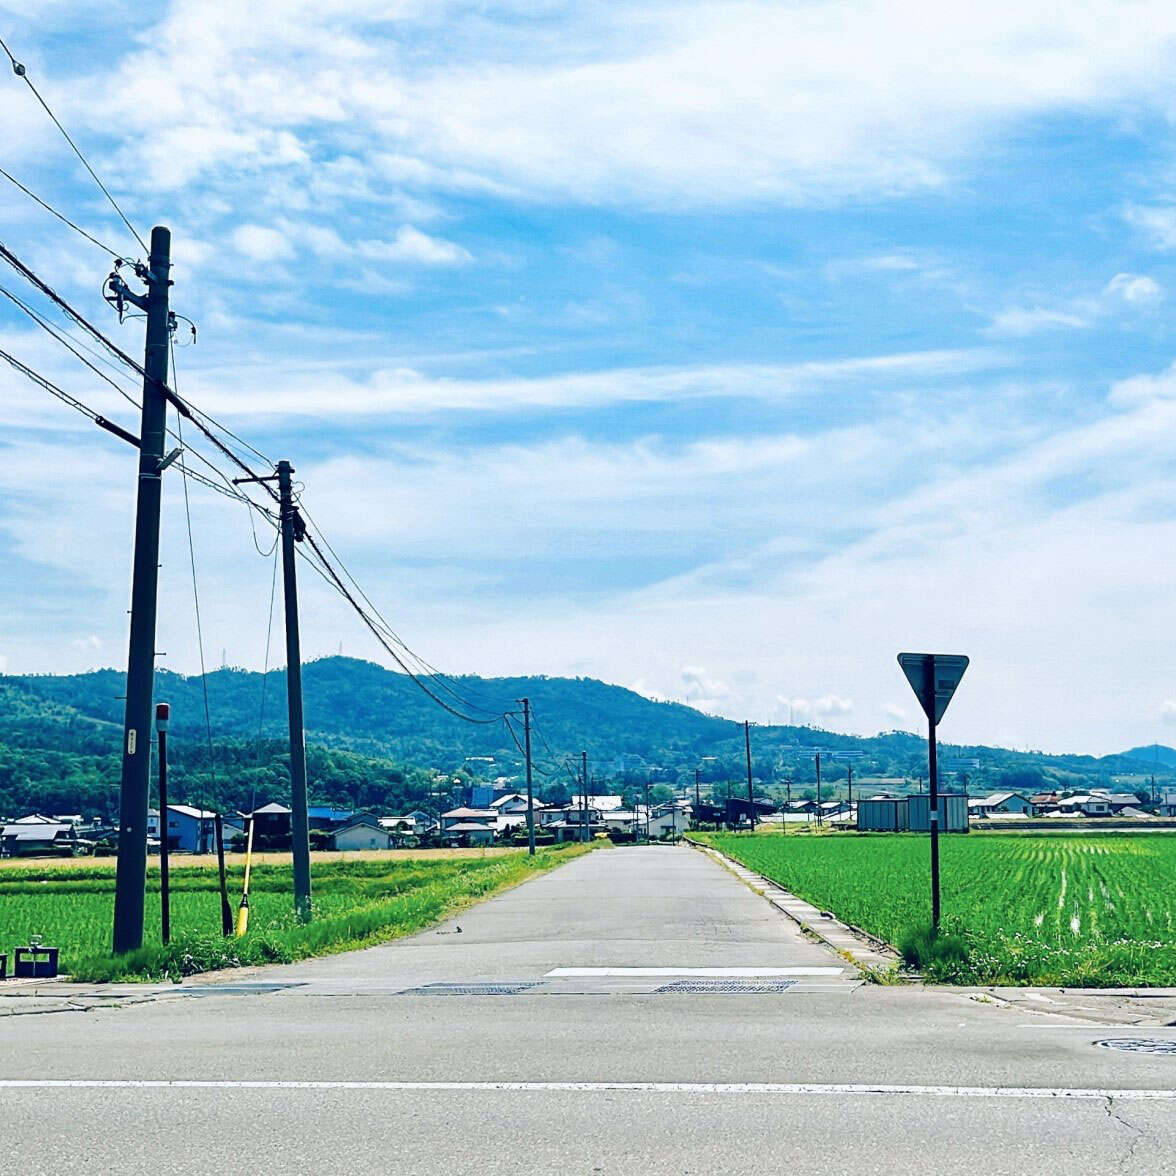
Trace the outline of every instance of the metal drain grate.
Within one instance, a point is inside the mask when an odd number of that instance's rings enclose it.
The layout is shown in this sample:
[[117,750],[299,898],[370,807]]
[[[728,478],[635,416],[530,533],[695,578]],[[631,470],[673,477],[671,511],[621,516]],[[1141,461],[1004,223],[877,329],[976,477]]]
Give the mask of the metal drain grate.
[[656,994],[678,993],[749,994],[778,994],[784,992],[796,984],[794,980],[761,979],[682,979],[655,989]]
[[1093,1044],[1108,1049],[1135,1053],[1176,1056],[1176,1040],[1147,1038],[1119,1038],[1099,1040]]
[[500,982],[435,983],[401,990],[398,995],[431,996],[508,996],[520,994],[541,985],[544,981],[504,981]]

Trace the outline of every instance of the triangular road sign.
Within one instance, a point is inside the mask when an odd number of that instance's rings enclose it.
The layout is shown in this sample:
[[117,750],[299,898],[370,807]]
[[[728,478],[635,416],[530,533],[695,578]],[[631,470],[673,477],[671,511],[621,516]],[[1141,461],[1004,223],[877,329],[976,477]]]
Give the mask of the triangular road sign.
[[897,660],[929,720],[937,726],[953,696],[969,664],[968,656],[958,655],[900,653]]

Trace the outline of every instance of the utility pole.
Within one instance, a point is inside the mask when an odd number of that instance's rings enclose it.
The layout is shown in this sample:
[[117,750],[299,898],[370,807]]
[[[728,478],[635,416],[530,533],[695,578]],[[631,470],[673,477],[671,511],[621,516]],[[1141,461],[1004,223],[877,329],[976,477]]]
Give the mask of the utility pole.
[[749,721],[744,722],[745,732],[746,772],[747,780],[749,811],[748,815],[749,821],[749,831],[754,833],[755,825],[755,812],[752,777],[752,767],[750,745],[750,732]]
[[847,784],[848,794],[847,803],[851,811],[853,806],[852,791],[853,776],[852,767],[852,761],[847,764]]
[[644,784],[644,794],[646,814],[646,841],[648,844],[651,840],[651,827],[650,823],[651,817],[649,793],[649,782],[647,778]]
[[529,699],[525,698],[521,700],[524,710],[524,725],[527,791],[527,811],[528,851],[530,856],[534,856],[536,852],[534,821],[532,765],[531,742],[530,709]]
[[700,793],[700,770],[697,766],[694,770],[696,798],[696,808],[701,806]]
[[587,761],[587,753],[584,749],[581,754],[582,800],[582,833],[581,840],[586,842],[589,838],[588,778]]
[[295,543],[302,540],[306,529],[294,505],[291,476],[294,471],[289,460],[280,460],[276,466],[279,486],[286,642],[290,763],[292,791],[291,814],[294,902],[296,913],[303,922],[311,917],[311,886],[308,829],[306,764],[304,734],[300,644],[295,555]]
[[150,775],[150,731],[155,658],[162,467],[165,441],[169,339],[170,230],[157,225],[152,231],[148,266],[136,271],[148,286],[144,296],[125,290],[124,296],[147,314],[131,602],[131,610],[120,795],[120,815],[114,908],[113,951],[119,954],[140,948],[143,940]]
[[158,703],[155,709],[158,738],[158,789],[159,795],[161,931],[162,944],[167,945],[170,940],[170,891],[168,825],[167,758],[167,731],[170,712],[169,703]]
[[821,800],[821,753],[817,752],[815,756],[816,782],[816,813],[818,826],[822,823]]

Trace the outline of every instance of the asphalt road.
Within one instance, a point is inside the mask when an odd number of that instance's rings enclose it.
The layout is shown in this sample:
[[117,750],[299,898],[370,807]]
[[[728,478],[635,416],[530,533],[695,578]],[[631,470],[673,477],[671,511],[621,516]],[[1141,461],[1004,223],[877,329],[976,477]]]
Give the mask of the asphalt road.
[[1095,1043],[1134,1037],[1176,1043],[1176,1028],[1160,1022],[1123,1028],[1095,996],[1009,1005],[962,991],[864,985],[840,956],[805,937],[777,910],[712,859],[689,848],[643,847],[596,852],[498,897],[429,932],[384,947],[159,991],[139,989],[125,1007],[79,993],[73,1007],[28,1002],[29,1014],[0,1017],[0,1173],[256,1171],[274,1173],[545,1174],[828,1173],[1176,1173],[1176,1055],[1118,1051]]

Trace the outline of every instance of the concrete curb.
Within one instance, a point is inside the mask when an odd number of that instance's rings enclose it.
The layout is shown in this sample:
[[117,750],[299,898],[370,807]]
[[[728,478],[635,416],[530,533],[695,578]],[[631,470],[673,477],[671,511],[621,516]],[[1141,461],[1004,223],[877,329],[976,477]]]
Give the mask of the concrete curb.
[[804,931],[815,936],[863,972],[878,971],[892,972],[900,958],[890,945],[858,928],[840,921],[790,892],[772,880],[749,869],[741,863],[710,846],[686,837],[686,843],[710,856],[733,873],[751,889],[761,894],[773,906],[795,922]]

